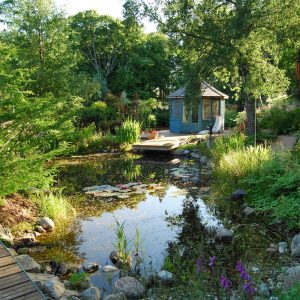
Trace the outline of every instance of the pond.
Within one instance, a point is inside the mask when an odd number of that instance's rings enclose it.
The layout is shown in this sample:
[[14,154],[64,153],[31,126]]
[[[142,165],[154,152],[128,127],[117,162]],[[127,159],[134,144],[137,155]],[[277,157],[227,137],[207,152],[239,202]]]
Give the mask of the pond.
[[[191,242],[200,241],[203,247],[197,251],[207,254],[222,257],[223,262],[232,268],[232,264],[241,258],[251,263],[254,268],[262,264],[272,266],[273,261],[265,250],[271,241],[279,237],[266,226],[245,220],[236,206],[230,204],[229,207],[207,200],[204,193],[200,194],[201,188],[206,183],[193,183],[184,176],[174,178],[171,174],[175,167],[178,176],[178,167],[199,169],[201,167],[194,161],[182,161],[166,156],[143,157],[136,155],[100,155],[87,157],[78,157],[58,162],[60,172],[57,179],[58,187],[64,187],[64,192],[73,202],[79,213],[78,217],[70,232],[56,239],[51,240],[54,246],[47,254],[47,258],[52,258],[63,253],[65,259],[81,258],[87,262],[96,262],[101,266],[112,265],[109,256],[116,242],[116,235],[117,221],[125,224],[125,233],[132,247],[136,236],[136,229],[140,231],[143,262],[141,268],[141,273],[146,276],[160,270],[166,256],[170,254],[174,246],[181,246],[184,254]],[[112,185],[125,184],[138,181],[144,184],[159,184],[162,188],[154,191],[148,190],[140,195],[135,195],[126,199],[94,197],[83,193],[83,188],[98,185]],[[229,245],[215,244],[212,233],[217,227],[234,228],[235,234],[234,242]],[[98,270],[91,278],[92,283],[106,293],[110,291],[112,282],[117,277],[108,279],[106,274]]]

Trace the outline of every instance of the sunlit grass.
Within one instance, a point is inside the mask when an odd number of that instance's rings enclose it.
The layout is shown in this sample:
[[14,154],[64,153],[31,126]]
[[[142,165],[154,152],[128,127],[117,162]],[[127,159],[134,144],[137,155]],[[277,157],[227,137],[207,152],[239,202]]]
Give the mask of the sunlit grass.
[[47,216],[53,220],[57,228],[64,226],[68,224],[73,220],[76,215],[76,211],[67,198],[59,191],[53,191],[49,193],[41,193],[33,197],[34,202],[36,202],[39,208],[40,215]]

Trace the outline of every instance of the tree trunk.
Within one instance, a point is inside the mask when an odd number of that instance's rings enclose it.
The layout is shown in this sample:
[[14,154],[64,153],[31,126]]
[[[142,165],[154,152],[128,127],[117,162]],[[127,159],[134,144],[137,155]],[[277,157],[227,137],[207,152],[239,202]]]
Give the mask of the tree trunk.
[[256,112],[255,101],[250,99],[250,97],[248,96],[246,97],[245,98],[245,109],[247,118],[246,125],[246,134],[250,136],[255,135],[256,127]]

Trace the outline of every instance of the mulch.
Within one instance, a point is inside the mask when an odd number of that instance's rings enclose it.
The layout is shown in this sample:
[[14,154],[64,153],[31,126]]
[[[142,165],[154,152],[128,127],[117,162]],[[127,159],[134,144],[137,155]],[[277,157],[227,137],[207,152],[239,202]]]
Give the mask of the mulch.
[[19,194],[13,194],[5,199],[6,201],[5,205],[0,207],[0,224],[6,227],[11,227],[21,222],[26,222],[33,223],[36,219],[38,215],[37,211],[37,207],[35,203],[34,203],[29,199]]

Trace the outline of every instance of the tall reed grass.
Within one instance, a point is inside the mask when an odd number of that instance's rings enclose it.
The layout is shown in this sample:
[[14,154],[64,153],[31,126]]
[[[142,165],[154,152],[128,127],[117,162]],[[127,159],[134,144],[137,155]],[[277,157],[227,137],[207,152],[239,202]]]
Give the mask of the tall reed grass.
[[238,183],[247,176],[259,172],[265,165],[268,162],[272,159],[272,153],[271,148],[262,146],[255,147],[249,146],[251,147],[244,147],[236,150],[232,150],[220,157],[219,161],[216,166],[214,172],[214,178],[215,182],[221,189],[226,188],[231,190],[238,186]]
[[141,123],[137,121],[131,119],[127,119],[117,130],[116,134],[117,140],[120,144],[125,145],[132,144],[136,143],[139,139],[140,137],[141,127]]

